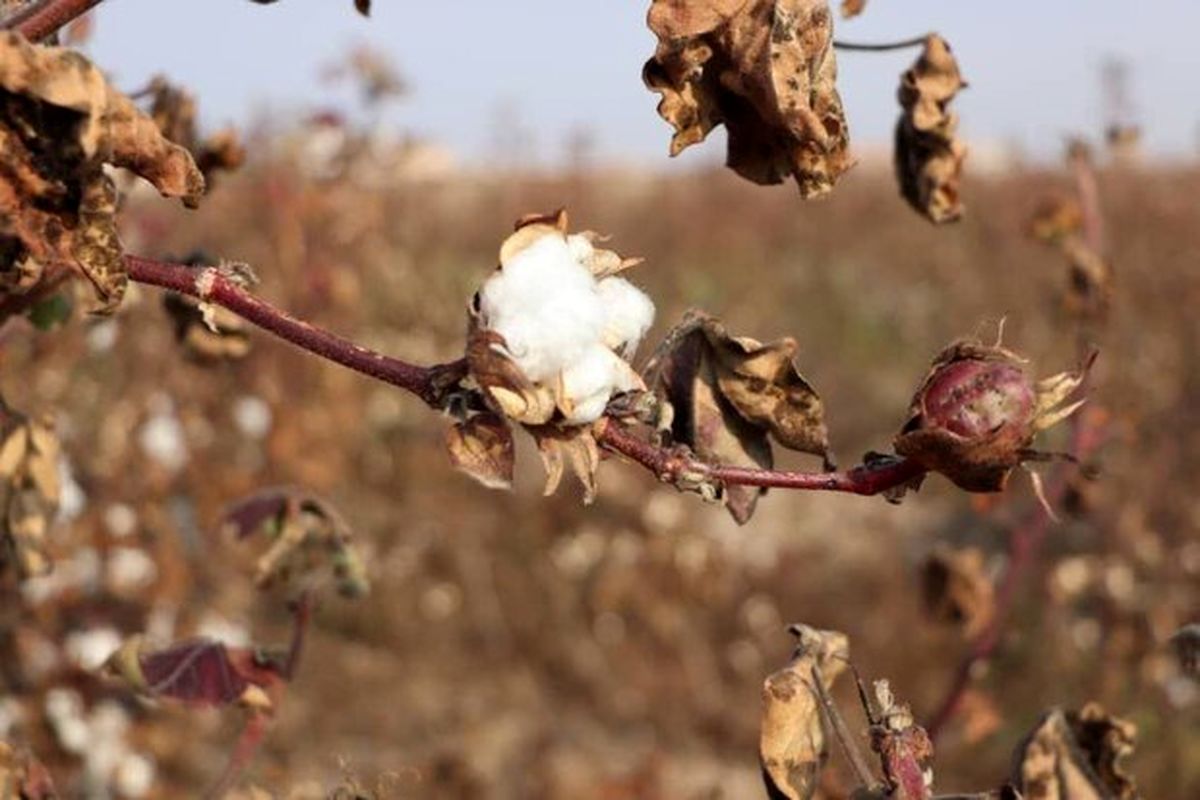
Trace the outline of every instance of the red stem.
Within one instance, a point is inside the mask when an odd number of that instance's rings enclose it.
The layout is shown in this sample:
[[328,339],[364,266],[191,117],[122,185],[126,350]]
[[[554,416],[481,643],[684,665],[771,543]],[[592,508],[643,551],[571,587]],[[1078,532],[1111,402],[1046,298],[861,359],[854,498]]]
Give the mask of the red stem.
[[47,38],[72,21],[86,13],[103,0],[41,0],[15,13],[3,22],[3,28],[15,30],[23,35],[27,39],[35,42]]
[[722,465],[713,465],[693,459],[687,454],[677,450],[659,447],[634,435],[619,425],[610,421],[601,427],[597,440],[602,447],[625,456],[645,467],[664,481],[671,482],[688,475],[713,480],[722,484],[842,492],[864,495],[873,495],[901,486],[922,476],[925,471],[913,461],[901,459],[876,466],[859,466],[848,471],[815,473],[765,470]]
[[432,406],[438,406],[444,390],[466,375],[466,366],[463,360],[429,367],[416,365],[378,353],[289,315],[254,296],[216,267],[191,267],[132,256],[125,256],[130,278],[138,282],[154,285],[224,307],[254,324],[303,349],[353,370],[412,392]]

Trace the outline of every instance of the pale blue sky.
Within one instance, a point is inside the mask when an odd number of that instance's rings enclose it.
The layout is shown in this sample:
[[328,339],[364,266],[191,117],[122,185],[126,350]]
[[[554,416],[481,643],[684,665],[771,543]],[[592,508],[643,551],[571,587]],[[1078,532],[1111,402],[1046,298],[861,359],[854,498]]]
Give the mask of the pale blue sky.
[[[364,41],[392,56],[415,90],[411,96],[387,115],[387,121],[444,142],[465,159],[483,159],[495,151],[501,108],[516,114],[535,136],[539,159],[550,164],[561,157],[570,131],[587,127],[601,156],[650,163],[665,158],[669,130],[654,112],[655,97],[641,86],[640,70],[654,43],[644,24],[647,0],[378,0],[371,20],[359,18],[349,0],[287,0],[265,7],[244,0],[107,0],[101,8],[91,54],[127,88],[137,87],[158,70],[198,92],[208,123],[244,122],[266,103],[281,112],[322,105],[353,109],[353,96],[320,83],[317,72],[353,44]],[[1200,130],[1200,0],[1018,0],[982,2],[967,0],[869,0],[864,16],[838,25],[839,38],[874,42],[938,29],[952,43],[971,86],[958,103],[968,138],[1016,140],[1035,153],[1056,154],[1064,134],[1080,129],[1096,131],[1104,120],[1098,73],[1106,56],[1118,56],[1129,61],[1136,113],[1154,153],[1195,154]],[[913,56],[906,53],[840,55],[842,93],[857,144],[887,143],[895,117],[894,94],[897,75]],[[722,158],[722,145],[710,143],[680,156],[685,165]]]

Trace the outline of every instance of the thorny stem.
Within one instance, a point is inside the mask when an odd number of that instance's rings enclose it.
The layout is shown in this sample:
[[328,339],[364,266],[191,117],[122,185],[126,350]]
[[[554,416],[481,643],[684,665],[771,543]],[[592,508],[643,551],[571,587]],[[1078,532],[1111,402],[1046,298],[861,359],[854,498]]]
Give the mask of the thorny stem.
[[307,351],[353,370],[409,391],[433,407],[438,405],[444,390],[466,375],[466,364],[462,360],[429,367],[419,366],[375,352],[290,315],[251,294],[218,267],[192,267],[126,255],[129,277],[138,282],[159,286],[228,309],[250,322]]
[[[125,259],[130,279],[174,291],[222,307],[289,342],[320,357],[411,392],[435,408],[440,408],[447,392],[468,375],[465,359],[426,368],[375,352],[290,315],[248,292],[227,271],[217,267],[196,267],[126,255]],[[875,465],[863,465],[847,471],[817,473],[765,470],[706,463],[671,449],[663,448],[639,438],[610,420],[601,425],[597,440],[601,447],[629,458],[653,472],[661,480],[673,482],[689,476],[723,484],[841,492],[873,496],[920,478],[925,471],[910,460],[898,459]]]
[[665,482],[674,482],[691,477],[700,480],[712,480],[722,484],[842,492],[864,495],[875,495],[904,485],[924,475],[925,470],[911,460],[899,459],[874,466],[863,465],[846,471],[816,473],[767,470],[704,463],[679,450],[661,447],[646,441],[608,419],[600,428],[596,441],[604,448],[624,456],[645,467]]
[[17,12],[2,22],[3,29],[15,30],[31,41],[40,41],[50,36],[69,23],[89,11],[104,0],[40,0]]
[[833,40],[833,47],[838,50],[864,52],[886,52],[924,45],[931,34],[926,34],[909,39],[879,43],[861,43]]

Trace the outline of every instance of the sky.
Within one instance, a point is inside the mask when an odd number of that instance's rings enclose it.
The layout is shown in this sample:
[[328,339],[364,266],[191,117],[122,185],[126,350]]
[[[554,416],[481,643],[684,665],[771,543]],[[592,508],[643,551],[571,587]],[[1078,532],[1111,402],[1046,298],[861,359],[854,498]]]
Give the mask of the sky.
[[[413,89],[409,96],[385,113],[381,122],[448,145],[463,161],[487,161],[511,146],[513,128],[522,130],[530,159],[549,166],[564,159],[570,139],[585,130],[596,158],[648,164],[665,162],[670,129],[655,113],[656,97],[641,85],[640,70],[655,41],[644,25],[648,0],[375,0],[371,19],[359,17],[350,0],[282,0],[271,6],[240,0],[108,0],[100,7],[88,53],[126,89],[138,88],[157,71],[197,93],[206,124],[244,123],[256,117],[285,117],[321,106],[356,112],[355,95],[320,80],[320,71],[359,43],[389,54]],[[956,100],[967,140],[1012,144],[1037,157],[1057,156],[1065,136],[1075,132],[1098,134],[1106,119],[1100,77],[1103,63],[1115,58],[1128,64],[1132,117],[1144,127],[1147,150],[1157,155],[1195,155],[1200,142],[1200,0],[1009,0],[1000,3],[963,0],[870,0],[862,17],[836,23],[837,38],[865,42],[901,39],[935,29],[952,43],[970,87]],[[885,54],[839,54],[840,87],[856,148],[887,145],[894,123],[896,78],[916,55],[909,51]],[[723,158],[720,141],[688,150],[677,159],[694,166]]]

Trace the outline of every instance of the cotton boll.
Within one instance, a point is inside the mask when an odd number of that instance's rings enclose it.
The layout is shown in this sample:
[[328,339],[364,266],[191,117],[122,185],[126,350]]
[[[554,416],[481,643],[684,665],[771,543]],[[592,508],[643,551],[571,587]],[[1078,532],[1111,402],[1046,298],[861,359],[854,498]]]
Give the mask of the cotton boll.
[[642,387],[641,380],[628,364],[603,344],[594,344],[584,355],[562,373],[563,412],[569,424],[586,424],[594,421],[602,415],[609,401],[614,394]]
[[602,341],[609,347],[628,356],[633,353],[653,322],[655,314],[655,306],[647,295],[628,281],[619,277],[610,277],[598,282],[597,292],[604,307],[606,318]]
[[531,381],[549,381],[568,365],[579,359],[587,347],[599,339],[605,323],[605,313],[590,272],[574,259],[565,238],[550,235],[542,238],[512,258],[484,284],[480,294],[480,308],[486,326],[503,337],[514,360]]

